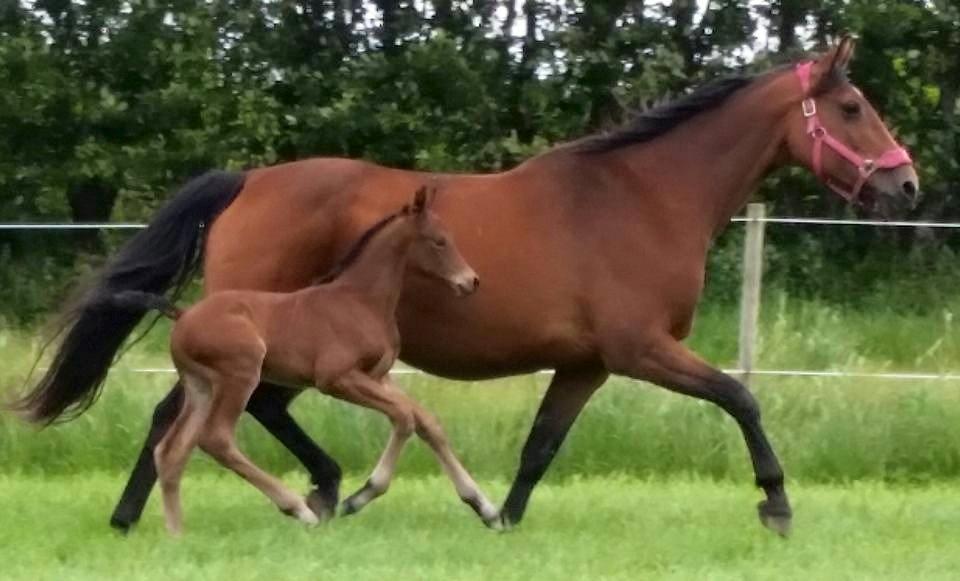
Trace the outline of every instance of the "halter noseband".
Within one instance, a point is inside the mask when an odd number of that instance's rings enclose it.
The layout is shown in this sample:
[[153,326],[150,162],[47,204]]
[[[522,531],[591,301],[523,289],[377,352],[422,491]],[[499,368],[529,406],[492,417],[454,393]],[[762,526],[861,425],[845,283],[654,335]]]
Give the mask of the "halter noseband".
[[[899,145],[886,151],[875,159],[864,158],[832,136],[821,122],[817,112],[815,99],[810,96],[810,79],[813,62],[809,61],[796,65],[795,71],[800,82],[804,97],[802,104],[803,115],[806,119],[806,132],[813,139],[812,162],[813,171],[825,184],[850,202],[856,202],[861,189],[870,177],[879,169],[889,169],[911,164],[912,160],[906,149]],[[824,144],[858,169],[859,178],[851,190],[845,190],[842,186],[823,174],[822,163],[822,148]]]

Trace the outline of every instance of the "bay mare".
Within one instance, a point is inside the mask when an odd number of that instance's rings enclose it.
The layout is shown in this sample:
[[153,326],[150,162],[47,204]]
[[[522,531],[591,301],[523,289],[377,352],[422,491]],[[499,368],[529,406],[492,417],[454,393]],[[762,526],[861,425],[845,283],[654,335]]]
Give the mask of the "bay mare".
[[[106,290],[177,291],[191,273],[206,232],[203,272],[206,293],[232,289],[290,291],[304,287],[338,260],[355,237],[380,217],[404,205],[404,195],[429,180],[442,191],[434,209],[455,236],[460,250],[485,283],[468,301],[453,300],[442,287],[415,274],[407,277],[398,312],[404,362],[448,378],[491,378],[551,368],[555,371],[521,454],[518,472],[499,514],[504,525],[520,522],[531,494],[584,405],[612,372],[720,405],[740,426],[764,499],[758,506],[761,522],[784,534],[792,520],[782,469],[763,429],[758,404],[745,386],[701,360],[681,343],[690,331],[703,283],[707,253],[712,241],[770,172],[789,163],[806,167],[847,198],[878,213],[892,213],[916,201],[919,192],[916,172],[873,108],[845,76],[854,43],[847,37],[815,60],[753,76],[721,79],[638,117],[618,130],[557,147],[508,171],[490,175],[447,175],[398,170],[347,159],[313,159],[235,174],[211,173],[191,182],[108,265],[92,289],[65,312],[62,341],[48,371],[17,406],[41,423],[75,415],[91,405],[118,348],[141,317],[96,308],[96,293]],[[341,471],[335,461],[305,435],[285,409],[296,392],[265,383],[251,398],[246,409],[302,461],[316,487],[310,494],[319,504],[336,502]],[[156,409],[146,444],[111,521],[124,530],[137,520],[156,478],[152,450],[181,406],[182,388],[178,384]]]
[[456,249],[455,242],[429,208],[431,199],[423,188],[417,192],[412,205],[377,222],[362,235],[332,275],[302,290],[286,293],[234,290],[211,294],[182,313],[162,296],[128,289],[106,298],[115,305],[143,312],[156,308],[175,322],[171,336],[171,352],[186,396],[179,416],[155,448],[155,461],[162,489],[167,528],[175,536],[183,530],[179,483],[191,452],[196,445],[262,491],[282,512],[310,525],[331,514],[327,506],[311,507],[278,479],[263,471],[241,452],[235,440],[236,424],[250,396],[264,377],[296,387],[314,386],[325,394],[382,412],[394,427],[384,453],[366,484],[344,502],[345,512],[355,512],[386,491],[403,447],[414,431],[428,443],[459,494],[488,525],[497,526],[497,510],[483,494],[451,450],[439,422],[390,381],[388,374],[399,353],[399,332],[394,318],[406,270],[413,269],[448,286],[461,295],[473,294],[480,281]]

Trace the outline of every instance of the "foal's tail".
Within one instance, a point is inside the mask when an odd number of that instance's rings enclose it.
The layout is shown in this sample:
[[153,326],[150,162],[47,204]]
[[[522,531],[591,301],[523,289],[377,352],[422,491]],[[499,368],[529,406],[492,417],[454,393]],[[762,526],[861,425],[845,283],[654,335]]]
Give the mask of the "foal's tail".
[[134,290],[127,290],[115,294],[109,297],[105,297],[105,301],[120,310],[135,313],[141,316],[152,310],[156,310],[169,319],[176,320],[182,315],[182,310],[164,295]]
[[187,183],[155,216],[148,226],[126,243],[65,309],[55,327],[52,341],[62,336],[55,355],[44,375],[34,387],[7,407],[22,413],[30,421],[48,425],[57,421],[66,421],[80,415],[95,402],[110,367],[122,344],[147,311],[119,304],[110,298],[128,291],[162,294],[171,289],[174,297],[182,291],[199,265],[204,241],[204,226],[209,224],[236,198],[246,178],[242,173],[211,171]]

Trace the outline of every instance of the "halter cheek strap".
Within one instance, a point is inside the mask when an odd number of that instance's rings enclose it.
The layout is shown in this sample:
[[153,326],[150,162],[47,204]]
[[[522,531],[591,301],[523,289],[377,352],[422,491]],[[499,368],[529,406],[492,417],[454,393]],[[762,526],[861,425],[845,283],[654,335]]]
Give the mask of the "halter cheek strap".
[[[862,188],[870,177],[879,169],[889,169],[912,164],[912,160],[906,149],[899,145],[886,151],[875,159],[865,158],[832,136],[821,122],[817,110],[815,99],[810,96],[810,80],[813,62],[807,61],[797,65],[795,69],[804,97],[802,108],[803,115],[806,120],[806,132],[813,139],[812,162],[813,171],[825,184],[850,202],[856,202]],[[853,188],[848,191],[823,173],[822,162],[822,151],[824,144],[858,169],[858,179]]]

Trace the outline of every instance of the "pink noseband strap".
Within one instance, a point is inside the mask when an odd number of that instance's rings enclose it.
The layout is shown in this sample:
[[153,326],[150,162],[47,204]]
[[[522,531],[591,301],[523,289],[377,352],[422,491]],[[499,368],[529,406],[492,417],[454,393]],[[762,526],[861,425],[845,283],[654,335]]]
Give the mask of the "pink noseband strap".
[[[810,80],[813,62],[809,61],[796,65],[795,71],[800,83],[803,94],[802,111],[806,121],[806,132],[813,139],[812,166],[815,174],[828,186],[849,201],[855,202],[862,188],[873,173],[880,169],[889,169],[911,164],[912,160],[906,149],[899,145],[885,152],[875,159],[864,158],[831,135],[819,119],[815,100],[810,95]],[[852,190],[847,190],[823,174],[822,163],[822,149],[824,144],[857,168],[859,176]]]

